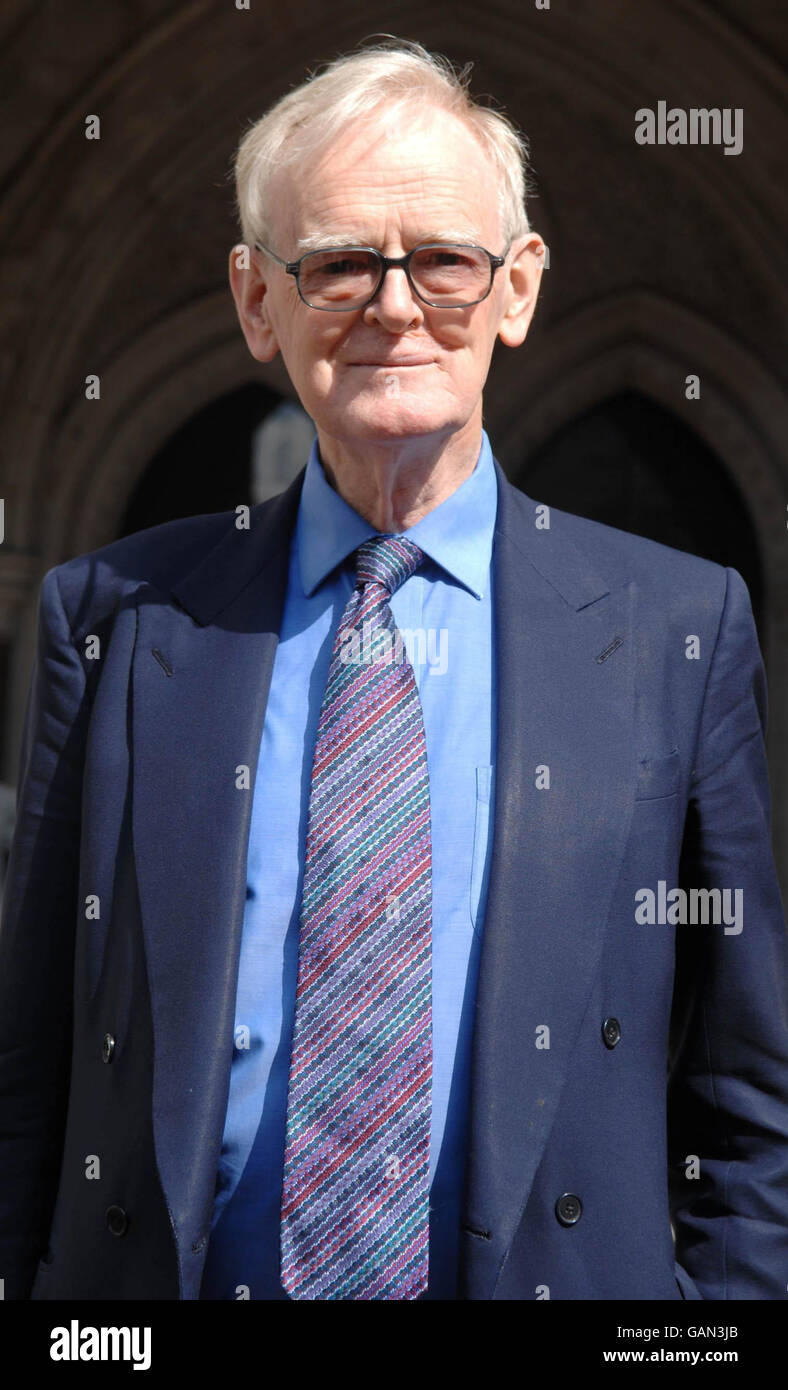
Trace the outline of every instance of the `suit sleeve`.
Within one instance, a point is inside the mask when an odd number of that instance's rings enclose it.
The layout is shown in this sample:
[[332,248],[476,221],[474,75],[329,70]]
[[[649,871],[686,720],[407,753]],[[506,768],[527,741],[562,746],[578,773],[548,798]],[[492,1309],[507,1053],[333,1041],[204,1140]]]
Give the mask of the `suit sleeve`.
[[784,913],[771,849],[769,784],[765,751],[766,691],[764,672],[747,587],[736,569],[727,569],[725,599],[702,708],[681,861],[680,886],[740,890],[741,923],[676,927],[676,968],[668,1092],[668,1125],[671,1201],[677,1256],[705,1299],[782,1299],[788,1282],[788,956]]
[[86,712],[84,667],[72,641],[54,567],[45,574],[39,594],[37,647],[29,688],[20,759],[16,822],[7,871],[0,925],[0,1271],[6,1299],[27,1299],[39,1260],[46,1250],[60,1170],[70,1071],[73,1007],[73,968],[78,879],[82,769]]

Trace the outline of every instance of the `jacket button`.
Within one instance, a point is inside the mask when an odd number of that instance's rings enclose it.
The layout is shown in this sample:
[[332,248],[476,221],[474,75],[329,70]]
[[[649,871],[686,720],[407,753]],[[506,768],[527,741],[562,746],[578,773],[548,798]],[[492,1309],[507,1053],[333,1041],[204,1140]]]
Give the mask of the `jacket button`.
[[621,1030],[619,1022],[615,1017],[608,1017],[603,1021],[602,1028],[602,1034],[605,1045],[610,1049],[614,1048],[619,1041],[621,1036]]
[[124,1235],[128,1227],[129,1219],[126,1213],[122,1207],[115,1205],[111,1205],[106,1212],[106,1217],[107,1225],[111,1233],[116,1236],[120,1236]]
[[104,1035],[102,1046],[102,1059],[104,1063],[109,1063],[112,1059],[115,1048],[115,1040],[111,1032]]
[[579,1197],[571,1193],[564,1193],[557,1200],[555,1206],[556,1215],[560,1223],[565,1226],[574,1225],[580,1218],[582,1211],[582,1205]]

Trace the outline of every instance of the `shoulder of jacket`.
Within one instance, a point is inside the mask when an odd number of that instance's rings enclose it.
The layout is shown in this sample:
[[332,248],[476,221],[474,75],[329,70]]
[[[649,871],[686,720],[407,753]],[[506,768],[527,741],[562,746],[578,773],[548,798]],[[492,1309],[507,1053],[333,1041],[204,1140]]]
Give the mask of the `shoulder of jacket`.
[[184,574],[188,573],[218,542],[235,521],[234,510],[176,519],[131,534],[51,567],[42,578],[42,589],[54,574],[60,598],[72,629],[96,622],[116,607],[120,598],[147,583],[166,591]]
[[512,485],[522,520],[529,521],[537,508],[549,509],[549,534],[554,544],[559,545],[564,538],[586,556],[593,569],[614,585],[634,580],[641,591],[676,595],[685,594],[696,601],[700,599],[720,607],[724,601],[727,583],[727,568],[713,561],[634,533],[551,506],[527,495]]

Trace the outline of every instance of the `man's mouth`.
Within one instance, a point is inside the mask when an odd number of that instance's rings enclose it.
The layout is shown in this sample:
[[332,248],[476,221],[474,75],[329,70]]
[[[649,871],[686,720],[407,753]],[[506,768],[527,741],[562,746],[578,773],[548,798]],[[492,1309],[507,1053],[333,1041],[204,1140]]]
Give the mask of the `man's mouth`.
[[407,358],[384,361],[385,360],[364,360],[351,362],[349,365],[356,366],[377,367],[381,368],[404,367],[413,367],[433,364],[434,359],[417,359]]

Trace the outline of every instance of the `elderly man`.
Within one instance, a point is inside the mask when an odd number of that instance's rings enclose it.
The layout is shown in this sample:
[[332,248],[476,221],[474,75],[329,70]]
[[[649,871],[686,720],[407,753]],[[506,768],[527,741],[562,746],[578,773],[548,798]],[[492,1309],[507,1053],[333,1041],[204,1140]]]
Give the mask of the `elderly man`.
[[262,363],[280,354],[318,433],[305,467],[286,492],[244,513],[201,516],[157,527],[50,570],[42,581],[39,648],[25,732],[19,810],[1,933],[0,1254],[8,1298],[404,1299],[782,1298],[788,1264],[786,942],[769,838],[763,673],[747,592],[739,573],[540,505],[508,485],[482,426],[482,394],[494,344],[521,345],[534,311],[545,250],[524,209],[524,147],[505,117],[476,104],[448,64],[410,43],[344,57],[282,99],[245,135],[236,164],[243,242],[230,256],[232,290],[249,351]]

